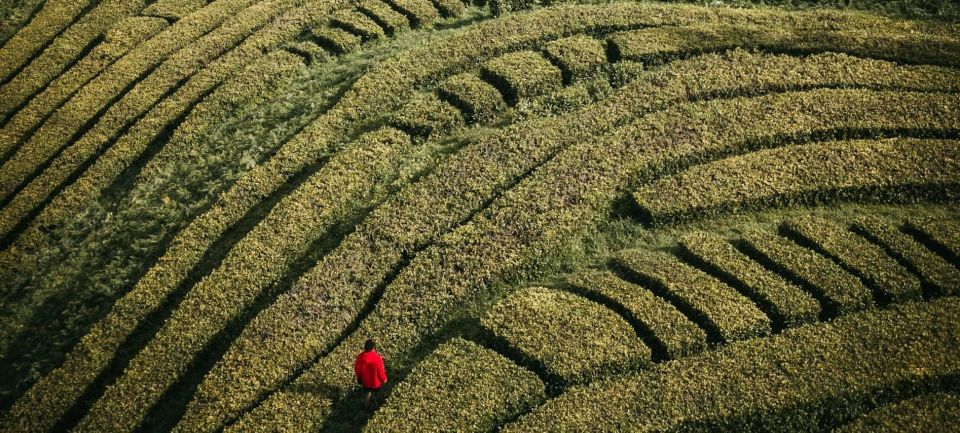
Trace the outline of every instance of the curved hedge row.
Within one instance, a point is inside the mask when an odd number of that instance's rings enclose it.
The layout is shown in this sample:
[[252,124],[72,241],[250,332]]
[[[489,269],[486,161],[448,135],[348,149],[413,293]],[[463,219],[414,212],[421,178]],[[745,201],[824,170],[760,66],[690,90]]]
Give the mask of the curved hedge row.
[[[608,213],[618,191],[645,171],[651,176],[676,160],[690,160],[765,143],[770,144],[801,135],[851,129],[870,130],[928,123],[934,125],[949,112],[950,98],[904,92],[877,92],[858,90],[819,90],[690,104],[643,117],[603,139],[581,141],[561,153],[466,224],[445,235],[440,242],[419,253],[388,285],[372,313],[364,318],[357,330],[284,389],[272,395],[264,404],[274,419],[292,417],[303,420],[302,416],[286,412],[287,408],[326,402],[350,385],[347,367],[354,354],[350,348],[357,347],[370,332],[391,336],[381,349],[400,361],[422,338],[443,325],[452,312],[502,278],[522,278],[545,264],[585,227]],[[258,421],[266,409],[253,411],[236,425],[236,430],[269,429]],[[364,303],[364,298],[341,304],[340,292],[323,291],[337,296],[335,310],[342,313],[350,305]],[[326,391],[304,395],[295,391],[310,384]],[[317,408],[316,416],[306,421],[314,422],[326,416]]]
[[704,328],[709,339],[716,343],[728,342],[764,336],[771,332],[770,320],[752,301],[721,281],[701,271],[678,260],[672,255],[665,253],[635,250],[616,253],[616,260],[619,265],[629,270],[632,277],[638,278],[644,285],[671,302]]
[[[302,71],[304,66],[300,57],[281,51],[272,53],[221,87],[197,106],[196,114],[188,117],[173,134],[169,151],[178,151],[188,154],[205,132],[219,121],[222,116],[252,102],[263,99],[270,90],[291,76]],[[5,351],[16,336],[24,331],[23,326],[25,322],[43,302],[54,296],[64,294],[62,286],[55,284],[33,284],[30,291],[20,299],[9,299],[0,307],[0,311],[8,309],[14,310],[9,314],[4,314],[0,321],[0,352]],[[158,163],[170,156],[165,154],[158,156]],[[129,137],[136,137],[136,131]],[[123,139],[119,144],[126,144]]]
[[356,6],[359,11],[369,17],[390,35],[393,36],[405,29],[409,28],[410,23],[405,16],[395,10],[387,4],[379,0],[360,0]]
[[562,84],[561,71],[538,53],[533,51],[517,51],[486,61],[481,68],[481,76],[500,90],[500,92],[510,105],[514,105],[521,99],[540,95],[559,88]]
[[788,233],[813,246],[819,251],[832,259],[858,277],[868,286],[875,290],[875,296],[883,302],[901,302],[909,300],[919,300],[921,296],[921,284],[917,278],[880,248],[848,230],[847,227],[842,227],[820,218],[794,218],[784,222],[782,228]]
[[679,242],[685,254],[714,274],[729,282],[743,292],[771,317],[775,327],[782,329],[816,321],[820,312],[820,306],[816,299],[802,289],[765,268],[739,251],[730,243],[716,235],[705,232],[693,232],[682,235]]
[[[875,62],[828,55],[801,59],[740,53],[729,56],[710,56],[681,63],[634,82],[626,91],[588,109],[565,117],[532,122],[508,128],[503,134],[463,149],[409,191],[403,192],[381,211],[374,211],[361,226],[297,285],[310,289],[283,297],[257,317],[199,387],[195,401],[197,411],[234,413],[279,384],[289,371],[310,360],[348,324],[365,300],[405,257],[467,218],[498,190],[560,148],[621,125],[639,115],[665,107],[671,103],[717,94],[756,93],[768,88],[825,83],[867,81],[882,86],[887,78],[900,75],[885,62]],[[921,68],[913,70],[928,78],[918,86],[939,85],[936,73]],[[771,75],[758,77],[751,72],[768,65]],[[312,320],[296,323],[285,319],[293,314]],[[894,107],[899,102],[885,101],[868,107]],[[836,68],[829,60],[850,62],[849,67]],[[778,74],[782,70],[802,70],[805,74]],[[251,420],[238,428],[254,428],[260,424]],[[784,75],[800,83],[783,80]],[[266,408],[253,413],[265,414]],[[845,107],[835,112],[846,113]]]
[[545,387],[536,375],[520,367],[492,350],[459,338],[454,338],[440,345],[409,374],[392,392],[386,403],[376,411],[363,430],[371,432],[487,432],[539,404],[545,399]]
[[144,9],[142,13],[144,15],[163,18],[168,20],[175,21],[182,19],[194,11],[200,9],[212,1],[210,0],[156,0]]
[[859,279],[845,271],[835,263],[811,250],[800,246],[789,240],[776,235],[759,231],[752,231],[742,235],[742,245],[753,257],[768,267],[785,275],[818,298],[824,313],[828,316],[837,315],[870,308],[874,305],[872,293]]
[[493,85],[473,74],[463,73],[450,77],[442,82],[438,88],[439,96],[464,112],[470,122],[485,123],[491,121],[506,108],[502,95]]
[[453,106],[441,100],[433,94],[426,94],[415,96],[388,120],[391,125],[406,132],[412,136],[424,138],[434,138],[448,134],[453,129],[464,124],[462,113]]
[[[255,4],[226,19],[223,25],[197,39],[194,44],[175,53],[140,81],[134,80],[135,85],[127,92],[117,89],[122,96],[111,104],[115,94],[111,94],[108,86],[115,86],[124,81],[111,73],[127,74],[137,68],[122,70],[126,60],[143,52],[150,43],[173,31],[189,42],[190,32],[179,30],[176,24],[122,58],[77,93],[46,122],[3,166],[4,170],[0,178],[0,196],[5,197],[24,182],[29,182],[4,209],[0,232],[7,236],[10,228],[43,202],[89,160],[108,148],[117,146],[111,140],[134,122],[141,125],[149,122],[142,118],[172,91],[182,89],[181,82],[192,76],[208,62],[215,60],[256,30],[301,0],[267,0]],[[154,138],[173,117],[153,120],[163,122],[159,125],[140,126],[156,131],[149,138]],[[178,22],[183,23],[224,2],[220,0]],[[198,97],[187,101],[172,99],[181,111],[187,109]],[[29,176],[49,160],[49,164],[34,179]],[[87,129],[83,126],[87,121],[96,119],[96,123]],[[96,117],[95,112],[104,109],[103,116]],[[83,132],[75,142],[72,135]],[[223,5],[224,13],[231,8]],[[112,78],[118,80],[103,82]],[[145,146],[150,139],[140,145]]]
[[149,17],[128,17],[118,23],[106,33],[103,40],[94,47],[89,54],[78,60],[76,64],[55,79],[42,91],[34,96],[28,103],[13,114],[0,130],[0,161],[12,151],[50,114],[78,89],[110,65],[141,43],[153,37],[168,26],[166,20]]
[[576,35],[566,38],[553,41],[545,45],[544,54],[561,69],[566,83],[589,76],[608,62],[604,45],[601,41],[585,35]]
[[93,4],[93,0],[51,0],[45,2],[42,8],[33,17],[27,25],[20,29],[0,47],[0,58],[5,59],[0,64],[0,82],[5,82],[12,78],[13,74],[21,68],[43,47],[58,34],[73,23],[75,19]]
[[550,374],[557,376],[565,384],[590,382],[604,376],[632,371],[651,366],[651,350],[640,341],[630,325],[614,312],[601,305],[571,293],[538,287],[523,288],[498,302],[483,315],[480,324],[495,336],[502,339],[524,357],[543,367]]
[[409,137],[395,129],[384,128],[358,137],[359,143],[349,151],[338,153],[318,172],[274,207],[266,217],[234,246],[215,270],[194,286],[156,335],[128,365],[123,373],[94,405],[77,428],[82,430],[97,431],[129,431],[136,427],[149,409],[188,367],[192,361],[229,322],[250,307],[258,296],[285,273],[291,263],[299,257],[313,241],[367,200],[395,176],[399,168],[405,148],[410,145]]
[[908,397],[924,390],[934,390],[955,379],[960,371],[960,322],[953,320],[960,312],[960,300],[945,298],[927,303],[906,303],[887,310],[876,310],[840,318],[832,322],[795,328],[770,338],[743,342],[701,356],[663,364],[651,371],[574,388],[505,428],[507,432],[536,431],[711,431],[724,430],[777,432],[814,431],[851,420],[876,404]]
[[[907,202],[925,199],[960,199],[960,142],[952,140],[897,139],[830,142],[761,150],[693,167],[678,174],[639,188],[632,194],[644,217],[656,224],[669,223],[696,218],[710,217],[743,210],[806,204],[818,204],[842,201],[880,201]],[[958,132],[948,130],[947,134]]]
[[706,349],[707,343],[705,332],[684,315],[674,306],[645,288],[626,281],[607,271],[581,271],[567,278],[567,282],[576,291],[582,293],[589,298],[599,298],[613,302],[624,310],[621,314],[629,318],[632,323],[639,323],[644,331],[650,333],[653,341],[649,343],[652,349],[662,352],[664,358],[673,359],[695,354]]
[[[59,179],[70,175],[74,171],[70,167],[80,164],[95,149],[107,143],[111,137],[150,106],[180,79],[193,73],[202,63],[180,64],[170,61],[166,62],[169,66],[162,72],[152,69],[162,63],[166,57],[218,27],[221,22],[232,17],[256,0],[224,0],[216,2],[168,28],[119,59],[75,93],[45,121],[3,165],[0,171],[0,197],[6,199],[20,186],[31,180],[31,175],[54,157],[68,165],[61,168],[51,164],[38,176],[42,182],[44,175]],[[213,54],[195,48],[182,51],[187,60],[194,55]],[[9,233],[10,218],[3,218],[2,234]],[[70,148],[79,154],[80,162],[68,158]],[[207,48],[227,48],[221,43]],[[77,134],[83,134],[83,138],[74,143]],[[207,40],[213,40],[215,32],[207,36]],[[145,72],[150,74],[140,82]],[[86,125],[90,121],[96,121],[95,125]]]
[[919,433],[937,431],[945,428],[949,430],[960,425],[960,397],[951,393],[931,393],[883,406],[870,412],[848,424],[833,430],[833,433]]
[[925,284],[931,287],[933,293],[939,295],[960,294],[960,270],[953,266],[940,256],[925,247],[908,235],[900,231],[896,227],[885,221],[876,218],[862,217],[854,221],[852,229],[872,242],[884,248],[885,252],[895,258],[912,272],[920,277]]
[[[165,280],[154,275],[137,284],[137,294],[117,303],[110,314],[98,322],[67,356],[62,366],[46,375],[16,402],[2,422],[0,428],[18,431],[42,431],[50,428],[81,394],[85,388],[109,362],[117,349],[131,334],[143,318],[155,309],[178,284],[162,286]],[[299,58],[288,53],[275,52],[249,67],[205,98],[174,132],[170,141],[141,172],[140,180],[152,181],[161,177],[164,163],[174,163],[177,159],[190,158],[204,132],[229,112],[263,99],[275,86],[291,75],[302,71],[303,65]],[[30,299],[39,299],[52,293],[30,294]]]
[[[49,233],[50,229],[58,227],[80,212],[89,201],[93,200],[125,169],[138,158],[151,142],[168,126],[182,115],[213,88],[249,64],[264,56],[264,52],[295,36],[306,26],[317,22],[342,3],[322,0],[309,0],[301,7],[293,8],[273,23],[257,32],[238,47],[216,60],[195,75],[169,97],[164,99],[149,113],[134,125],[109,148],[75,181],[54,197],[20,234],[12,247],[0,252],[0,275],[7,277],[18,270],[34,268],[32,262],[39,259],[31,253],[58,244]],[[23,215],[39,197],[20,194],[0,214],[9,218],[0,218],[0,232],[8,233],[18,220],[12,215]],[[182,148],[167,150],[165,145],[156,158],[168,155],[191,158],[192,156],[182,154]],[[156,164],[149,160],[140,176],[141,180],[157,173]],[[50,185],[37,185],[39,189]],[[180,20],[181,24],[190,20]]]
[[907,220],[906,225],[907,229],[923,239],[942,254],[956,266],[960,267],[960,222],[955,221],[942,218],[912,218]]
[[85,49],[103,35],[117,23],[141,10],[144,6],[145,0],[103,0],[44,47],[42,53],[34,58],[9,81],[0,86],[0,114],[6,115],[20,106],[36,93],[70,67],[76,58],[83,53]]

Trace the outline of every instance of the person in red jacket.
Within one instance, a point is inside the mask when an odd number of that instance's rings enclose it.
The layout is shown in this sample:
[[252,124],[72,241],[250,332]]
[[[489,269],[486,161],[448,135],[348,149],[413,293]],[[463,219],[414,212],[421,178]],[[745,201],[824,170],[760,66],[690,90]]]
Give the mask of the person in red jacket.
[[356,379],[366,392],[366,403],[368,406],[372,405],[373,394],[387,381],[383,360],[379,353],[375,351],[375,342],[371,339],[367,339],[364,345],[364,351],[359,354],[356,359],[354,369]]

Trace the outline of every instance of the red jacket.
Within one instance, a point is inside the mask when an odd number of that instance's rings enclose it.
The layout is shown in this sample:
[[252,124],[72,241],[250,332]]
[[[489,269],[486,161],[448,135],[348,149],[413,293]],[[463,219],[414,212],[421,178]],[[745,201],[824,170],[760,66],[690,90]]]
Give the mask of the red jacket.
[[364,388],[371,389],[379,389],[387,380],[382,357],[374,350],[367,352],[362,352],[357,356],[354,369],[356,378],[358,378]]

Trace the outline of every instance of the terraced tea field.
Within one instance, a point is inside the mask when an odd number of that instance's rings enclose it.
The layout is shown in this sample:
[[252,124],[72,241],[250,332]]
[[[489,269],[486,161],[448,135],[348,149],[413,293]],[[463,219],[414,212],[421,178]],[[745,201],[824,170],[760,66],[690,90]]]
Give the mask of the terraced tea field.
[[[794,432],[957,431],[960,421],[960,29],[960,6],[943,0],[735,3],[400,0],[16,0],[0,10],[0,432],[199,432],[773,431]],[[367,338],[375,338],[390,376],[376,407],[367,408],[352,374],[353,361]]]

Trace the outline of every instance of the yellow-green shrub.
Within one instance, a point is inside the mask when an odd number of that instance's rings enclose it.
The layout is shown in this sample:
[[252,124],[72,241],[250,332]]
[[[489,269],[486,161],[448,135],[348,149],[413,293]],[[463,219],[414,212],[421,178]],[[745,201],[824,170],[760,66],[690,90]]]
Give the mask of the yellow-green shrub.
[[379,0],[360,0],[357,4],[357,9],[369,17],[388,33],[392,36],[405,29],[409,28],[409,22],[405,16],[396,11],[387,4]]
[[73,0],[51,0],[44,3],[42,8],[36,13],[27,25],[17,31],[13,36],[0,46],[0,58],[5,59],[0,64],[0,81],[6,81],[30,60],[36,52],[40,50],[59,34],[63,29],[68,28],[71,23],[91,5],[93,1]]
[[565,83],[591,75],[607,62],[604,46],[602,42],[586,35],[577,35],[549,42],[545,47],[544,53],[552,62],[560,67],[564,75]]
[[[459,338],[454,338],[440,345],[409,374],[392,392],[386,403],[376,411],[363,430],[371,432],[487,432],[542,402],[545,397],[544,385],[537,376],[490,349]],[[451,375],[451,365],[456,370]]]
[[957,426],[960,421],[960,398],[956,394],[946,393],[930,393],[883,406],[868,413],[850,423],[833,430],[832,433],[879,433],[932,432]]
[[779,432],[816,431],[854,419],[876,405],[935,390],[953,381],[960,371],[960,347],[956,343],[960,330],[960,322],[953,320],[960,312],[960,302],[953,297],[926,303],[906,303],[887,310],[876,310],[840,318],[832,322],[795,328],[773,337],[740,343],[701,356],[663,364],[650,371],[573,388],[505,428],[505,432],[548,431],[620,431],[625,428],[638,432],[665,431],[748,431]]
[[821,307],[827,315],[843,314],[873,307],[872,293],[861,281],[841,268],[835,263],[811,250],[802,247],[791,241],[773,234],[753,230],[743,235],[742,239],[744,248],[765,265],[784,274],[813,294],[821,303]]
[[923,280],[925,284],[930,286],[935,295],[944,295],[954,293],[960,293],[960,270],[954,267],[943,258],[925,247],[890,223],[874,217],[860,217],[853,222],[853,230],[875,243],[883,247],[886,252],[895,258]]
[[493,119],[506,108],[503,97],[498,90],[489,83],[472,74],[464,73],[450,77],[441,83],[438,90],[440,96],[463,111],[469,118],[470,122],[485,123]]
[[668,253],[636,250],[628,250],[616,253],[616,259],[619,265],[629,270],[631,276],[639,279],[642,284],[670,302],[690,317],[698,321],[713,342],[729,342],[767,335],[771,330],[770,320],[752,301],[721,281],[698,269],[684,263]]
[[460,111],[451,105],[439,99],[433,94],[422,94],[415,96],[396,113],[389,121],[391,125],[408,133],[413,136],[431,138],[448,134],[454,128],[463,125],[463,119]]
[[654,341],[650,346],[656,352],[663,352],[660,355],[667,359],[674,359],[698,353],[707,348],[706,333],[671,304],[644,287],[625,281],[609,271],[580,271],[566,279],[573,289],[591,299],[597,298],[610,300],[623,308],[621,314],[631,318],[632,322],[639,323],[649,333]]
[[481,325],[524,357],[543,367],[549,373],[556,376],[563,384],[588,382],[604,376],[632,371],[651,366],[651,350],[638,337],[630,325],[620,316],[603,306],[571,293],[538,287],[523,288],[498,302],[481,318]]
[[919,237],[954,264],[954,266],[960,266],[960,223],[943,218],[912,218],[907,220],[906,225],[907,230]]
[[821,218],[806,217],[789,219],[782,224],[782,229],[788,233],[815,247],[819,251],[830,257],[859,278],[868,286],[874,289],[878,298],[885,302],[900,302],[921,299],[921,284],[917,278],[879,247],[843,227]]
[[[739,155],[690,168],[675,175],[641,187],[632,194],[644,217],[656,224],[668,223],[762,208],[822,204],[846,201],[903,203],[924,200],[952,200],[960,197],[960,142],[951,140],[925,140],[905,138],[841,141],[762,150],[744,155]],[[948,129],[938,134],[953,134]]]
[[796,285],[788,282],[781,277],[765,268],[739,251],[731,244],[718,236],[705,232],[691,232],[681,236],[679,242],[684,253],[696,263],[716,274],[745,292],[758,306],[770,316],[776,326],[780,328],[791,327],[816,321],[820,312],[820,306],[816,299]]
[[562,85],[561,71],[538,53],[531,51],[520,51],[499,56],[484,63],[481,69],[481,75],[500,90],[506,100],[513,106],[520,99],[541,95],[558,88]]
[[362,41],[360,37],[340,28],[330,27],[325,26],[312,29],[310,33],[312,39],[319,45],[335,54],[340,55],[350,52],[360,47]]
[[72,67],[55,79],[42,91],[36,94],[26,105],[16,112],[0,130],[0,156],[5,155],[16,148],[19,143],[52,112],[79,88],[115,61],[139,44],[155,35],[167,27],[167,23],[164,19],[149,17],[129,17],[122,20],[107,32],[103,40],[94,47],[89,54],[78,60]]
[[175,21],[185,17],[194,11],[203,7],[210,3],[210,0],[156,0],[144,9],[142,13],[144,15],[163,18]]
[[420,27],[425,26],[439,18],[439,13],[430,0],[383,0],[390,4],[394,9],[402,13],[410,22],[413,27]]
[[384,31],[376,22],[356,9],[344,10],[335,12],[331,17],[331,25],[335,26],[361,37],[364,41],[385,37]]

